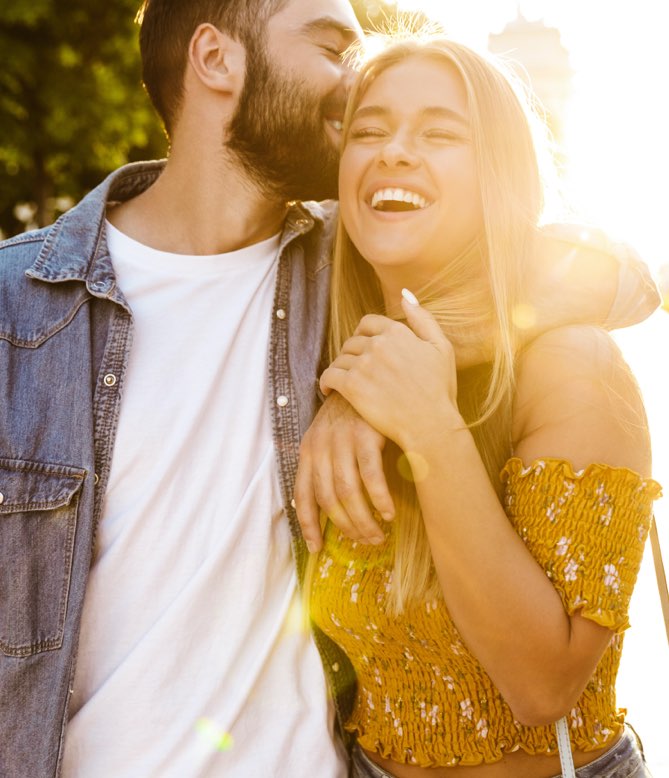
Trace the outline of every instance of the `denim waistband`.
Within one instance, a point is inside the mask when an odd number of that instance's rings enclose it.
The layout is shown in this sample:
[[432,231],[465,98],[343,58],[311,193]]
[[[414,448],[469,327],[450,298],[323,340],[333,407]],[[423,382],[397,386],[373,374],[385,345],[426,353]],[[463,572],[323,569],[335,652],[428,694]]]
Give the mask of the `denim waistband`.
[[357,744],[353,746],[351,766],[350,778],[396,778],[392,774],[372,761]]
[[[636,735],[630,727],[626,726],[623,734],[619,741],[605,753],[590,763],[577,769],[576,774],[577,778],[653,778],[646,766]],[[362,749],[356,745],[353,750],[350,778],[395,778],[392,774],[369,759]],[[562,778],[559,774],[553,778]]]
[[[640,742],[633,729],[626,725],[622,736],[618,742],[601,756],[588,764],[576,769],[576,778],[652,778],[651,774],[645,764]],[[560,774],[553,778],[561,778]]]

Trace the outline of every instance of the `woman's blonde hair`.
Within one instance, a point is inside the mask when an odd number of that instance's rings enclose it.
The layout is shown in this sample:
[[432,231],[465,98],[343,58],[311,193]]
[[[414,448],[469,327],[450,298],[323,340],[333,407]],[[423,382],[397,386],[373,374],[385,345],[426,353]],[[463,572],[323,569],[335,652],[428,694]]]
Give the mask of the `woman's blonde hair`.
[[[493,485],[499,493],[499,472],[510,451],[510,423],[517,336],[512,318],[522,300],[523,271],[529,261],[543,206],[543,188],[535,142],[536,122],[518,83],[507,72],[467,47],[442,37],[416,35],[400,40],[392,38],[379,53],[363,63],[349,100],[343,127],[344,146],[354,111],[374,80],[386,70],[412,57],[448,65],[458,73],[465,87],[470,121],[470,136],[475,155],[483,216],[482,231],[470,247],[457,256],[449,256],[445,246],[443,268],[425,287],[414,290],[423,306],[430,310],[460,353],[481,347],[480,365],[458,370],[458,402],[462,416],[469,425]],[[396,467],[402,452],[390,443],[385,452],[386,472],[396,505],[395,561],[389,604],[391,611],[400,612],[409,601],[434,595],[438,587],[414,485],[406,475],[406,467]],[[382,293],[373,270],[356,249],[340,219],[334,252],[330,315],[329,356],[334,359],[365,313],[384,313]]]

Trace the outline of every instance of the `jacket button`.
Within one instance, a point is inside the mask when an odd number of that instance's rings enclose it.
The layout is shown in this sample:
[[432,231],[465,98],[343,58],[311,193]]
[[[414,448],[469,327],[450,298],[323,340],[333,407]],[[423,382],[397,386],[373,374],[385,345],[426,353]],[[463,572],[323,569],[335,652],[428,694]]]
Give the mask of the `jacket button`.
[[336,662],[332,665],[332,669],[335,673],[339,672],[340,668],[339,663],[336,663]]
[[285,395],[281,395],[277,397],[276,401],[278,406],[282,408],[286,406],[288,403],[288,399]]
[[276,311],[276,315],[278,319],[283,320],[286,318],[286,313],[284,309],[279,309]]
[[4,496],[0,491],[0,506],[4,501]]
[[117,379],[115,375],[111,373],[109,373],[105,375],[103,380],[105,385],[109,387],[113,387],[116,383]]

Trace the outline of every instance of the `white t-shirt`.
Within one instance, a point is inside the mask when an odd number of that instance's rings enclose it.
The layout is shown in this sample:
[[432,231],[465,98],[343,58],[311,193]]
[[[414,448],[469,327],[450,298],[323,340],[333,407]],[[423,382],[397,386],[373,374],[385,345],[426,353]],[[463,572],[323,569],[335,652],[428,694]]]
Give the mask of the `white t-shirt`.
[[218,257],[173,255],[143,246],[107,224],[108,244],[118,282],[134,313],[134,338],[122,394],[120,418],[94,561],[86,593],[70,720],[66,733],[63,770],[64,778],[213,778],[218,776],[308,778],[342,777],[347,771],[332,739],[333,715],[317,650],[301,621],[288,523],[282,508],[271,425],[267,377],[270,324],[277,267],[278,237]]

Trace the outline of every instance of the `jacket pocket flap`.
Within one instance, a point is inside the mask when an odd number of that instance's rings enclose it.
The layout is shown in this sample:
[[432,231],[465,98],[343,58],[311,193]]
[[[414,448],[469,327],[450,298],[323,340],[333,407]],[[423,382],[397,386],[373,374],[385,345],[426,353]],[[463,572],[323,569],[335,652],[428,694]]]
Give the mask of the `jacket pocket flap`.
[[28,511],[51,510],[68,505],[83,483],[86,473],[84,469],[69,466],[20,460],[0,459],[0,515]]

